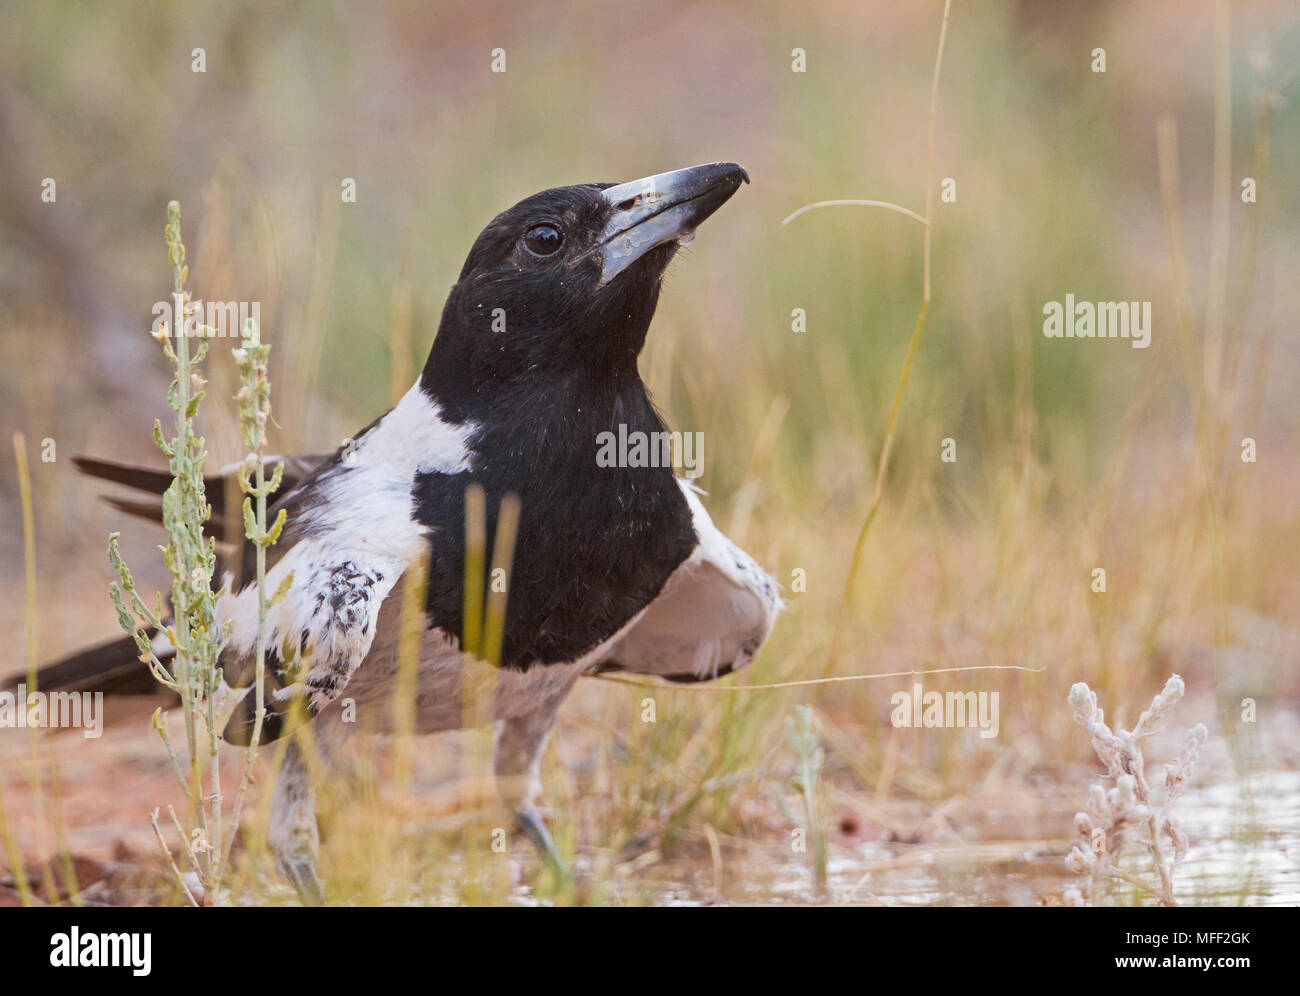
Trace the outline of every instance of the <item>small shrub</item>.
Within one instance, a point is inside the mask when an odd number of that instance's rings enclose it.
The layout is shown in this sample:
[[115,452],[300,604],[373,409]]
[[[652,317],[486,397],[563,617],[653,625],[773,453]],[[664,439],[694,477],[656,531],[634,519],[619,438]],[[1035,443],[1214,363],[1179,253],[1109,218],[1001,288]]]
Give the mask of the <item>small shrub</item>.
[[[1087,810],[1075,814],[1074,827],[1082,838],[1065,859],[1068,869],[1089,878],[1086,902],[1092,906],[1104,901],[1114,880],[1121,879],[1157,896],[1164,906],[1177,906],[1173,892],[1174,868],[1188,851],[1188,838],[1170,811],[1193,773],[1208,731],[1200,722],[1187,733],[1179,759],[1165,766],[1165,795],[1163,804],[1157,805],[1148,786],[1141,741],[1156,732],[1164,718],[1186,692],[1182,678],[1174,673],[1132,730],[1113,732],[1106,724],[1096,694],[1082,681],[1072,687],[1068,700],[1077,722],[1088,730],[1091,742],[1114,784],[1108,791],[1100,781],[1091,785]],[[1120,854],[1131,844],[1146,847],[1157,877],[1157,887],[1119,867]],[[1083,906],[1086,897],[1076,887],[1066,891],[1066,903]]]

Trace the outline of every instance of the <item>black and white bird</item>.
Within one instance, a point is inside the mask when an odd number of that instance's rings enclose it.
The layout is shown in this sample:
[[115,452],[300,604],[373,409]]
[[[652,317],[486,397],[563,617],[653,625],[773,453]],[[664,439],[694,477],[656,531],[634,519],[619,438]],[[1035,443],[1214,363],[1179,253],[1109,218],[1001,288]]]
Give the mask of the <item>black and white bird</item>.
[[[495,217],[476,240],[448,297],[424,372],[399,403],[330,457],[290,459],[275,507],[287,510],[287,527],[269,557],[266,584],[274,591],[292,574],[287,595],[269,610],[263,743],[292,732],[290,705],[303,706],[324,756],[336,756],[351,733],[391,730],[404,589],[417,566],[427,566],[426,618],[416,680],[416,733],[460,729],[466,667],[481,666],[460,651],[464,600],[466,487],[476,482],[485,492],[490,537],[504,496],[519,496],[520,513],[495,696],[495,770],[501,794],[544,857],[559,860],[537,809],[540,757],[562,701],[582,674],[619,669],[684,682],[711,680],[748,664],[767,638],[782,604],[777,583],[715,527],[694,488],[668,467],[602,466],[596,440],[604,432],[665,432],[637,366],[668,264],[699,225],[735,193],[748,174],[734,163],[711,163],[620,184],[584,184],[539,192]],[[315,802],[298,737],[292,736],[274,790],[269,841],[279,863],[305,900],[319,902]],[[41,671],[41,688],[148,692],[157,688],[126,638],[69,658]],[[221,658],[226,680],[237,689],[251,684],[258,617],[256,584],[234,569],[217,615],[234,626]],[[86,473],[160,494],[169,475],[82,459]],[[247,744],[255,717],[255,696],[245,692],[224,730],[227,741]],[[213,478],[207,490],[217,521],[225,512],[220,481]],[[127,512],[157,515],[157,502],[118,501]],[[172,650],[162,634],[155,645],[164,658]]]

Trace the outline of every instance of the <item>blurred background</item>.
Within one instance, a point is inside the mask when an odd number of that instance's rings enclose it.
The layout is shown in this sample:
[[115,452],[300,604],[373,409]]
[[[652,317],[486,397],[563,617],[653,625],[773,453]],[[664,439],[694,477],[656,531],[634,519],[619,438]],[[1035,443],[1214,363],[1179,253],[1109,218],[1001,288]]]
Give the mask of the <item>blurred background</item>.
[[[925,211],[929,93],[943,3],[660,3],[16,3],[0,43],[0,429],[24,433],[32,457],[40,660],[116,634],[104,543],[115,528],[144,588],[164,583],[154,530],[122,520],[71,467],[74,453],[160,466],[150,426],[166,413],[167,364],[147,331],[171,283],[162,237],[168,200],[180,200],[194,296],[258,303],[271,354],[276,450],[328,451],[391,405],[416,377],[469,244],[496,212],[547,186],[630,179],[712,159],[742,162],[753,179],[674,263],[642,361],[643,375],[673,428],[705,433],[703,479],[715,521],[784,583],[791,605],[761,658],[737,683],[967,665],[1045,666],[1043,674],[976,672],[929,680],[927,687],[1001,692],[1001,734],[891,728],[889,696],[909,679],[743,694],[659,692],[659,723],[637,722],[638,690],[590,681],[568,705],[546,767],[558,833],[621,901],[793,900],[815,896],[803,853],[789,853],[792,755],[784,721],[796,703],[814,703],[827,756],[822,787],[832,898],[908,902],[1057,902],[1068,879],[1059,860],[1097,763],[1064,703],[1071,682],[1088,681],[1116,721],[1131,723],[1172,671],[1189,682],[1170,743],[1198,719],[1212,727],[1205,781],[1221,793],[1194,801],[1191,900],[1297,902],[1300,790],[1295,774],[1300,678],[1298,315],[1300,311],[1300,116],[1295,95],[1300,18],[1294,3],[1233,3],[1218,36],[1213,2],[954,2],[939,85],[933,166],[933,299],[903,404],[884,496],[846,612],[839,610],[922,289],[922,226],[896,213],[843,206],[780,222],[811,200],[870,197]],[[64,780],[61,833],[73,851],[105,859],[150,849],[146,813],[166,794],[164,757],[142,719],[128,735],[49,738],[39,751]],[[1044,338],[1041,308],[1069,294],[1087,301],[1152,301],[1152,345]],[[404,822],[385,855],[435,892],[454,857],[466,803],[457,800]],[[6,455],[0,485],[0,620],[11,635],[23,632],[23,542],[13,461]],[[229,352],[213,350],[202,427],[216,463],[240,456]],[[17,763],[1,774],[15,835],[26,854],[51,848]],[[1231,121],[1224,230],[1213,227],[1215,95]],[[1205,315],[1214,286],[1224,287],[1221,334]],[[10,639],[0,672],[23,666],[22,642]],[[1241,723],[1245,697],[1259,703],[1258,722]],[[941,179],[955,179],[956,202],[939,201]],[[1256,179],[1257,202],[1242,203],[1242,178]],[[1240,461],[1242,438],[1255,439],[1257,462]],[[1163,192],[1156,132],[1168,137]],[[1095,567],[1107,569],[1107,592],[1091,591]],[[955,440],[957,462],[940,461],[942,439]],[[422,745],[430,764],[457,746]],[[1186,294],[1170,261],[1186,262]]]

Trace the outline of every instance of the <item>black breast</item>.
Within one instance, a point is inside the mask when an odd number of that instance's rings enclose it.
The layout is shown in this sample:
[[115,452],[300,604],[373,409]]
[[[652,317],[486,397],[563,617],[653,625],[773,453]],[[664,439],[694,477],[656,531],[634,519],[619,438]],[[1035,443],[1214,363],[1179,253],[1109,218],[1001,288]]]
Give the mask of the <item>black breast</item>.
[[508,586],[507,620],[501,664],[513,668],[572,661],[614,634],[657,595],[674,569],[689,556],[697,541],[689,508],[670,468],[598,467],[596,433],[625,422],[629,431],[658,432],[665,428],[642,391],[599,414],[595,412],[536,413],[495,422],[476,436],[474,470],[454,475],[431,473],[417,475],[413,490],[417,519],[431,529],[431,559],[427,605],[430,626],[462,635],[464,590],[464,504],[466,487],[473,481],[483,486],[487,497],[489,545],[494,537],[501,498],[513,492],[521,499],[521,519]]

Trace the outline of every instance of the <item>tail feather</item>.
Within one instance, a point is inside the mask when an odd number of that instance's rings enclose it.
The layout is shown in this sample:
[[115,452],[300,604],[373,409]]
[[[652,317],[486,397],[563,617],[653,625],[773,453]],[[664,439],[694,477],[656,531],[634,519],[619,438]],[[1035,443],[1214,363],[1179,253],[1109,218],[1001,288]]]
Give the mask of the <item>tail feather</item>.
[[[119,484],[160,497],[171,484],[173,479],[170,471],[113,462],[85,456],[73,456],[73,462],[79,471],[91,477]],[[330,454],[311,454],[296,456],[269,456],[264,459],[264,466],[271,468],[283,461],[284,467],[281,489],[286,490],[296,485],[320,464],[329,459]],[[204,476],[205,489],[209,493],[209,504],[218,509],[224,503],[226,485],[236,477],[239,465],[233,464],[221,468],[216,474]]]
[[[79,471],[91,477],[116,483],[155,495],[161,495],[171,483],[172,477],[170,471],[152,469],[117,463],[84,456],[73,456],[73,462]],[[205,478],[205,484],[216,484],[217,478]]]
[[124,499],[111,496],[101,496],[101,500],[112,507],[131,516],[147,520],[159,524],[163,523],[162,506],[160,501],[151,501],[139,499]]
[[[156,695],[162,688],[139,657],[139,652],[132,638],[124,636],[78,652],[39,669],[36,674],[36,688],[42,691],[101,692],[107,695]],[[27,682],[28,674],[20,673],[5,680],[3,687],[12,689]],[[167,660],[173,652],[169,644],[165,649],[158,647],[160,659]]]

